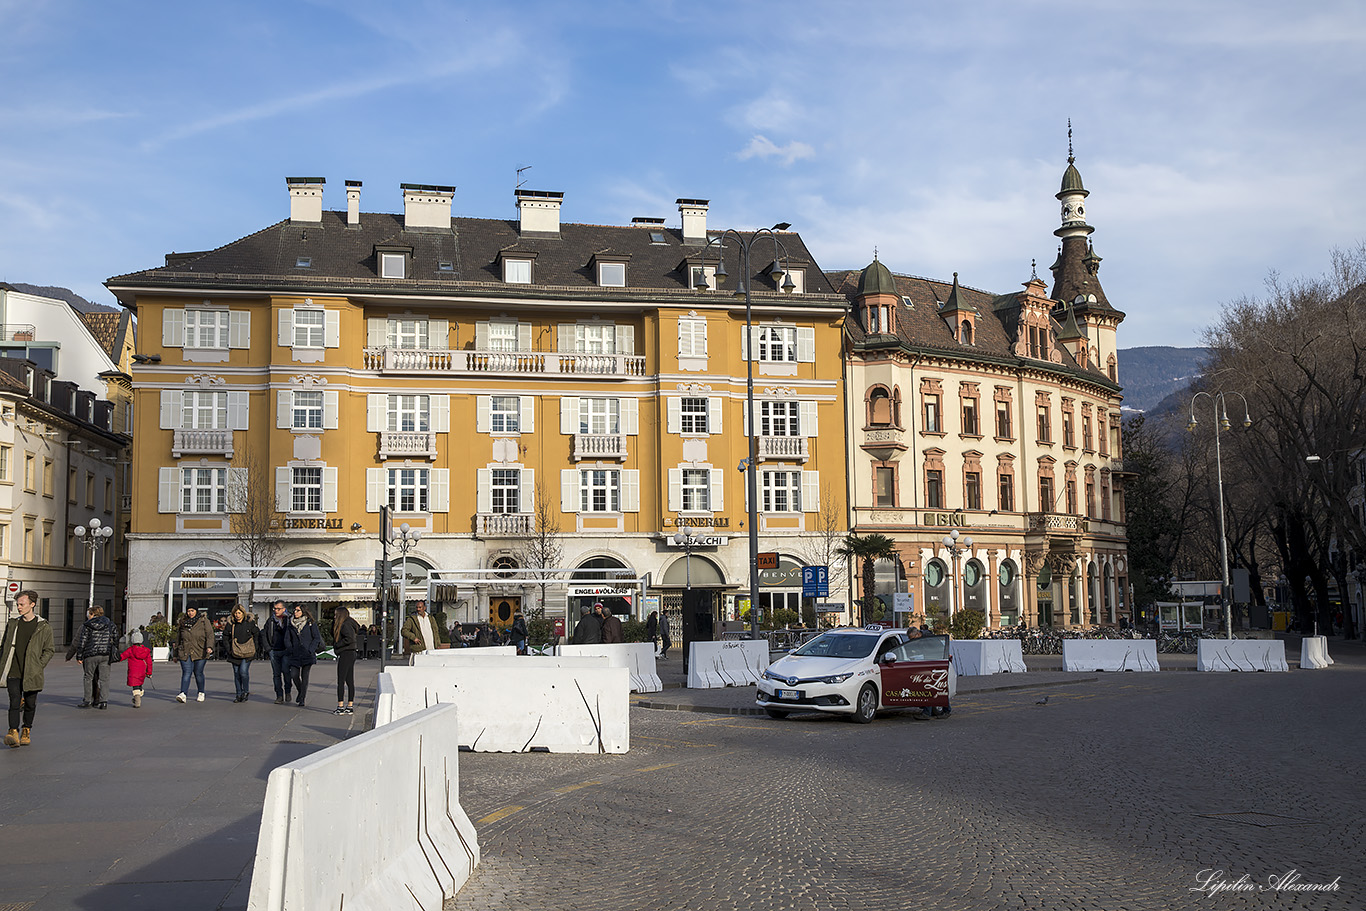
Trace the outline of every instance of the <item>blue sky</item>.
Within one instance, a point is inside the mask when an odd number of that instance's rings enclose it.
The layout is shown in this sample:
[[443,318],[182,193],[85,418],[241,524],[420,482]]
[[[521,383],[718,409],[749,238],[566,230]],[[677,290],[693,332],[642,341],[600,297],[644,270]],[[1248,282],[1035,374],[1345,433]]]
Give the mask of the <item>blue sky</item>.
[[109,276],[161,264],[165,252],[212,248],[288,216],[285,176],[325,176],[328,208],[345,209],[344,179],[362,179],[365,211],[400,211],[400,182],[456,184],[455,214],[512,218],[517,167],[531,189],[563,191],[565,221],[617,224],[650,215],[678,225],[677,196],[709,198],[710,224],[745,228],[791,221],[825,269],[863,267],[876,250],[892,269],[1005,293],[1052,263],[1070,116],[1107,296],[1127,314],[1120,345],[1195,345],[1223,302],[1260,293],[1269,269],[1290,276],[1324,273],[1332,250],[1366,241],[1366,4],[1355,2],[1114,2],[844,3],[502,2],[96,2],[0,0],[0,280],[65,285],[100,303],[114,302],[100,284]]

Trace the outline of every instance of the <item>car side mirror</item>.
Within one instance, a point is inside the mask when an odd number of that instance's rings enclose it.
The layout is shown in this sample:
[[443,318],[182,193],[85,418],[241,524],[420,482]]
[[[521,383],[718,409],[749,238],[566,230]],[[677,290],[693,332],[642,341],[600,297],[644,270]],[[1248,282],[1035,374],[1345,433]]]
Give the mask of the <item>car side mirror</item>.
[[888,652],[883,654],[879,661],[880,664],[889,665],[895,663],[896,660],[894,656],[891,652]]

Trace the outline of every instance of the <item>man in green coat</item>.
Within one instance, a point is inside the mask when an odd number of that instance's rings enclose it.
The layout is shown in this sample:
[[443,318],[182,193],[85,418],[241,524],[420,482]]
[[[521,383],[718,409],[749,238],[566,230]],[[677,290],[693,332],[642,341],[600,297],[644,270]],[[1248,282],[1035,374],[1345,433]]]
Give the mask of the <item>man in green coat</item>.
[[8,623],[0,649],[0,675],[6,680],[9,697],[9,728],[4,739],[6,746],[17,747],[30,744],[37,696],[44,686],[44,669],[55,653],[53,633],[49,624],[33,612],[38,602],[37,593],[27,589],[18,594],[16,601],[19,616]]
[[426,600],[419,600],[413,613],[405,621],[400,633],[409,654],[436,649],[440,642],[439,631],[435,621],[427,612]]

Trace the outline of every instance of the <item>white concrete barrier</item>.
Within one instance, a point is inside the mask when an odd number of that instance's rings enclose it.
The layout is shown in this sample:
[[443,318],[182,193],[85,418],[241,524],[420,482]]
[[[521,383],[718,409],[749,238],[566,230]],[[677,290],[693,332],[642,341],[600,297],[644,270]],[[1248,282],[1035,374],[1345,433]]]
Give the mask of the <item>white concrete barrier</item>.
[[1009,673],[1024,673],[1028,670],[1023,660],[1020,640],[1001,639],[997,640],[950,640],[950,654],[957,674],[970,676]]
[[1329,655],[1326,637],[1320,636],[1318,637],[1304,637],[1302,641],[1300,663],[1300,669],[1317,669],[1327,667],[1335,663]]
[[449,661],[456,661],[466,657],[482,655],[517,655],[515,645],[501,646],[471,647],[427,650],[409,654],[410,662],[417,662],[417,659],[437,657],[444,660],[449,656]]
[[1260,671],[1283,672],[1289,670],[1285,655],[1284,642],[1280,640],[1229,639],[1202,639],[1198,641],[1197,671]]
[[770,664],[768,641],[760,639],[694,642],[690,643],[687,682],[688,688],[715,688],[752,685],[756,684],[759,677]]
[[621,643],[582,645],[559,645],[555,653],[564,656],[593,656],[608,657],[611,666],[626,667],[629,673],[631,691],[639,693],[662,691],[663,687],[656,668],[654,648],[650,642],[640,643]]
[[481,859],[474,826],[459,802],[457,707],[441,704],[274,769],[269,775],[248,902],[249,911],[344,907],[349,911],[377,911],[398,905],[437,909],[463,886]]
[[1152,672],[1159,671],[1155,640],[1145,639],[1094,640],[1086,639],[1063,639],[1063,671],[1129,671]]
[[558,657],[504,656],[474,663],[441,667],[397,667],[379,675],[375,722],[376,728],[438,703],[455,703],[461,710],[460,747],[480,752],[526,752],[534,750],[576,753],[626,753],[629,749],[629,678],[625,667],[610,667],[604,657]]

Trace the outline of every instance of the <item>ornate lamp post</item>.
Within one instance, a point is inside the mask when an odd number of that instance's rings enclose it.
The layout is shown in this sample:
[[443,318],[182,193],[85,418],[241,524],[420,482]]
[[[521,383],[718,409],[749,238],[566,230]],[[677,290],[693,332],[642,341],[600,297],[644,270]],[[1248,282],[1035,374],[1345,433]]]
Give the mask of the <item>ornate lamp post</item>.
[[1220,432],[1231,428],[1227,414],[1226,397],[1232,395],[1241,400],[1244,406],[1243,428],[1250,427],[1251,423],[1248,405],[1244,396],[1237,391],[1211,393],[1201,391],[1192,398],[1188,430],[1194,432],[1197,426],[1195,411],[1196,403],[1202,395],[1209,399],[1214,411],[1215,426],[1217,492],[1219,503],[1219,523],[1222,571],[1220,597],[1223,609],[1227,638],[1232,639],[1231,603],[1228,596],[1229,578],[1228,557],[1222,472]]
[[[781,223],[771,228],[757,229],[747,237],[734,229],[728,229],[708,240],[707,247],[718,246],[718,261],[714,274],[718,287],[728,275],[725,269],[725,244],[732,240],[740,250],[741,282],[734,291],[735,296],[745,298],[747,390],[746,398],[748,413],[747,424],[748,456],[739,463],[739,470],[746,474],[748,498],[750,601],[750,625],[752,638],[758,638],[758,570],[757,483],[758,441],[754,432],[755,417],[753,368],[755,341],[753,333],[751,289],[752,279],[751,254],[754,243],[761,238],[768,238],[774,246],[774,264],[769,276],[784,293],[790,293],[797,288],[787,267],[787,253],[776,232],[788,229],[791,224]],[[707,286],[705,272],[696,286],[705,290]]]
[[950,534],[943,536],[942,543],[944,547],[950,554],[952,566],[952,574],[950,588],[950,595],[949,616],[951,621],[955,611],[955,605],[958,599],[956,591],[960,578],[958,567],[959,556],[970,551],[974,540],[969,536],[963,537],[961,547],[958,543],[959,539],[959,533],[958,529],[953,529]]
[[[400,525],[394,538],[394,544],[400,551],[402,557],[400,587],[400,616],[396,636],[401,635],[402,620],[406,610],[407,558],[409,551],[413,549],[421,538],[421,530],[411,528],[406,522]],[[394,644],[399,645],[397,637]]]
[[90,569],[89,580],[89,593],[88,608],[94,608],[94,577],[96,558],[101,546],[108,543],[115,531],[111,526],[103,525],[98,518],[91,518],[88,526],[78,525],[73,529],[73,533],[79,541],[83,543],[89,552]]
[[[672,539],[675,545],[684,547],[686,552],[685,563],[685,587],[687,591],[691,591],[690,568],[691,552],[693,547],[699,543],[698,537],[689,533],[679,532],[674,534]],[[752,604],[751,610],[754,609]]]

